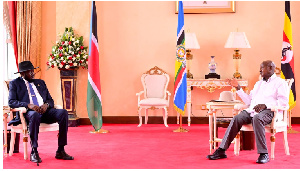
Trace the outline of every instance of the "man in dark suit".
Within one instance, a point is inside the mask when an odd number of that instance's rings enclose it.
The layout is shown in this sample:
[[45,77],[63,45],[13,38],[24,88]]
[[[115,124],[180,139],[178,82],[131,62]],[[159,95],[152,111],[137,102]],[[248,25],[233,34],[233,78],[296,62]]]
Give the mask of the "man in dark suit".
[[38,146],[38,139],[39,129],[40,123],[49,123],[47,124],[58,122],[59,126],[58,147],[55,158],[58,159],[68,160],[72,160],[75,158],[65,153],[64,147],[67,143],[68,119],[68,112],[64,109],[54,109],[54,102],[50,94],[44,81],[39,79],[34,79],[34,69],[35,69],[30,61],[25,61],[20,63],[19,64],[19,72],[21,76],[11,81],[9,85],[9,97],[8,102],[10,107],[14,108],[23,107],[27,108],[27,112],[25,117],[29,124],[29,133],[31,141],[31,145],[32,149],[30,157],[30,161],[37,163],[43,162],[42,161],[37,150]]

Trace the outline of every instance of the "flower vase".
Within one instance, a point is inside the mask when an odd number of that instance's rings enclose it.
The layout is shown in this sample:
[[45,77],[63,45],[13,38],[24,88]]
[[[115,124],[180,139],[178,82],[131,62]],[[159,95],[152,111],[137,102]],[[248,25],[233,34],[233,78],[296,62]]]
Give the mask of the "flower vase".
[[215,56],[211,56],[211,61],[208,65],[209,70],[210,68],[210,73],[207,75],[205,75],[205,79],[208,79],[212,78],[216,79],[220,79],[220,75],[219,75],[215,72],[217,65],[217,64],[214,60]]
[[76,93],[77,73],[77,69],[79,68],[72,68],[68,69],[60,69],[61,86],[62,98],[63,104],[63,108],[67,110],[68,112],[68,119],[69,117],[68,126],[71,127],[75,127],[79,126],[79,119],[76,114]]

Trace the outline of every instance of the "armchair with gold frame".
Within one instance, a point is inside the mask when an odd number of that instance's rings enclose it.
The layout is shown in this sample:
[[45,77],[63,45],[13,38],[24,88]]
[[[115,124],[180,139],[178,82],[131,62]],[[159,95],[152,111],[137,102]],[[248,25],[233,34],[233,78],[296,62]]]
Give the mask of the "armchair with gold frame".
[[[168,113],[169,102],[171,93],[167,90],[168,85],[169,81],[169,75],[164,71],[156,66],[155,66],[148,71],[142,75],[141,80],[143,85],[144,91],[135,94],[138,96],[138,105],[139,123],[138,127],[142,126],[142,120],[141,111],[143,107],[145,110],[145,124],[147,124],[148,118],[148,109],[164,109],[163,119],[164,123],[165,126],[168,127],[167,123]],[[144,94],[144,98],[142,100],[141,97],[142,94]]]

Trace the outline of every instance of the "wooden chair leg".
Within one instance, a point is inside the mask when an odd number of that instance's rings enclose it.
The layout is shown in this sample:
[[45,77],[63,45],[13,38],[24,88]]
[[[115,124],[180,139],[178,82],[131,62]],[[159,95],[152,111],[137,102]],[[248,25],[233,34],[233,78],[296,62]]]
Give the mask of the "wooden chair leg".
[[139,106],[138,110],[139,120],[139,124],[138,126],[139,128],[142,124],[142,119],[141,112],[141,108]]
[[179,113],[177,111],[177,124],[179,124]]
[[236,136],[234,142],[234,153],[237,157],[239,155],[240,145],[240,131]]
[[23,135],[23,141],[24,155],[24,159],[27,160],[28,159],[28,155],[27,146],[28,138],[26,134],[24,137]]
[[283,132],[284,138],[284,145],[285,153],[286,155],[290,155],[289,150],[289,148],[287,138],[287,131],[285,131]]
[[271,160],[274,160],[275,156],[274,157],[275,145],[275,138],[276,140],[275,135],[274,133],[270,138],[271,142]]
[[15,142],[15,138],[16,134],[15,131],[14,133],[12,129],[11,131],[11,138],[10,145],[9,156],[12,156],[13,154]]
[[168,127],[167,123],[168,113],[167,108],[164,108],[164,116],[163,114],[164,118],[163,116],[164,121],[164,125],[167,127]]
[[3,116],[4,118],[3,117],[4,124],[3,122],[4,130],[4,143],[3,148],[4,146],[4,156],[7,157],[7,143],[8,145],[7,138],[7,118],[8,116],[6,112]]
[[147,124],[148,120],[148,109],[146,107],[145,112],[145,124]]

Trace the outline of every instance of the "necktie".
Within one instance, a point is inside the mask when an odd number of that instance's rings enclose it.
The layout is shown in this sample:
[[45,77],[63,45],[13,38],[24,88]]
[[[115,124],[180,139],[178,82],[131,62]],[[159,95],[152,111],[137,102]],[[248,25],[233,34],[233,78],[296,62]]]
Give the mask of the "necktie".
[[31,84],[32,83],[28,83],[31,95],[32,100],[34,105],[40,106],[39,105],[37,99],[37,98]]

